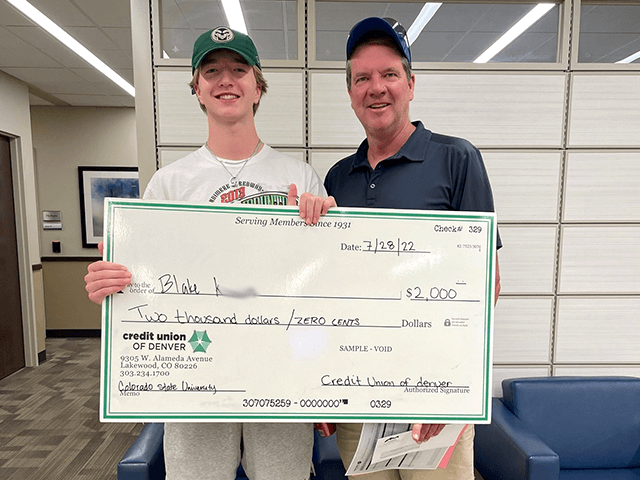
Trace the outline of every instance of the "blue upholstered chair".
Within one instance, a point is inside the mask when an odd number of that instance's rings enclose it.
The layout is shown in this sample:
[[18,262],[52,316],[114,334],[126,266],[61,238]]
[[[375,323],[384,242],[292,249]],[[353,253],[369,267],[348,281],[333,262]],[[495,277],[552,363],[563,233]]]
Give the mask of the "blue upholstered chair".
[[477,425],[475,440],[475,466],[485,480],[640,480],[640,378],[628,377],[551,377],[513,379],[502,381],[503,399],[494,398],[491,425]]
[[164,480],[165,476],[165,471],[163,445],[164,425],[161,423],[152,423],[145,426],[133,444],[125,454],[118,464],[117,469],[117,480]]
[[[165,472],[163,444],[164,425],[160,423],[146,425],[134,443],[125,454],[118,464],[117,469],[117,480],[165,480]],[[314,431],[315,438],[314,440],[313,461],[315,473],[314,480],[344,480],[345,471],[338,452],[335,435],[325,438],[321,437]],[[236,480],[247,480],[243,468],[239,466]]]
[[345,480],[346,471],[343,465],[338,449],[336,441],[336,434],[326,437],[322,437],[314,430],[315,439],[314,440],[313,463],[315,474],[313,478],[316,480]]

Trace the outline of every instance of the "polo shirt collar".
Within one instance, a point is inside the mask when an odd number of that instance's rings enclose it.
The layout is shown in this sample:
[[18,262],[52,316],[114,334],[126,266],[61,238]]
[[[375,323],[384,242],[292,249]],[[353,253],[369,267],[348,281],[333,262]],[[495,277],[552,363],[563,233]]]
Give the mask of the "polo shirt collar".
[[[402,147],[393,155],[382,161],[406,159],[407,161],[418,162],[424,161],[429,143],[433,132],[425,129],[421,121],[412,122],[416,129]],[[368,141],[366,138],[360,145],[353,160],[350,172],[362,168],[371,168],[367,158],[368,146]]]

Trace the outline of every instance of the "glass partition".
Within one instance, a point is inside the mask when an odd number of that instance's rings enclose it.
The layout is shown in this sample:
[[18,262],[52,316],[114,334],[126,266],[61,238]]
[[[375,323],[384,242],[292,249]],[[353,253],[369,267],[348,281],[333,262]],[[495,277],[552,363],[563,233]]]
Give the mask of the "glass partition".
[[[560,5],[552,3],[444,3],[323,1],[317,0],[315,4],[316,22],[316,43],[315,60],[320,61],[344,61],[346,38],[351,27],[358,21],[369,16],[392,17],[399,21],[407,29],[412,48],[412,57],[414,62],[506,63],[555,63],[559,61],[559,43]],[[494,45],[501,40],[502,46]]]
[[225,0],[159,0],[160,18],[160,38],[162,57],[174,59],[180,58],[187,59],[191,57],[193,43],[198,36],[206,31],[221,25],[226,25],[237,30],[244,30],[254,39],[261,61],[278,60],[298,60],[298,25],[297,4],[296,0],[239,0],[240,11],[234,15],[232,2]]
[[578,62],[583,63],[618,64],[640,64],[640,5],[603,4],[594,4],[590,2],[581,4],[580,19],[580,26]]

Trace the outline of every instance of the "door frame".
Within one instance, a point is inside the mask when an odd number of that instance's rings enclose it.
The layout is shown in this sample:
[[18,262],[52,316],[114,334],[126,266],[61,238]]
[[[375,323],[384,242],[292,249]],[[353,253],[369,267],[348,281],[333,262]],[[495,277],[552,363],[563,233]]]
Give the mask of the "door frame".
[[[11,160],[17,244],[22,316],[24,358],[26,367],[33,367],[38,366],[37,330],[33,278],[33,262],[30,255],[28,228],[28,218],[25,198],[26,194],[24,176],[22,143],[21,138],[4,131],[0,130],[0,135],[9,139]],[[40,261],[39,255],[35,263],[39,265]],[[38,222],[37,211],[35,221]],[[32,188],[36,188],[35,181]]]

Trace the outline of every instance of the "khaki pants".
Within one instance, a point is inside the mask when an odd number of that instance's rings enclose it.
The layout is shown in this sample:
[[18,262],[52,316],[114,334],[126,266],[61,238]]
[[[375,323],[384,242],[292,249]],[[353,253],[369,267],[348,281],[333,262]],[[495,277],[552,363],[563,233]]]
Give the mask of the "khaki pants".
[[[348,478],[355,480],[474,480],[473,447],[474,430],[473,425],[468,425],[454,450],[446,469],[438,468],[434,470],[389,470],[351,477]],[[348,467],[355,453],[359,441],[362,424],[344,424],[337,424],[336,430],[338,446],[344,466]]]

